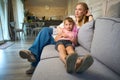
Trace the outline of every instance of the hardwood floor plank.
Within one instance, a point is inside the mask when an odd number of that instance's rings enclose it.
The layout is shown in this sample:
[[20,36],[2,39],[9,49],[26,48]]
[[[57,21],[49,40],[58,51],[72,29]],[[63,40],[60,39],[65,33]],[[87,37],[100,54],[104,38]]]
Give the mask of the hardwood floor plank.
[[24,72],[28,69],[29,69],[30,65],[30,63],[26,60],[20,58],[19,54],[19,50],[24,49],[28,49],[31,45],[34,39],[27,39],[29,40],[19,41],[15,42],[14,44],[7,48],[2,50],[0,50],[0,80],[30,80],[32,75],[28,75]]

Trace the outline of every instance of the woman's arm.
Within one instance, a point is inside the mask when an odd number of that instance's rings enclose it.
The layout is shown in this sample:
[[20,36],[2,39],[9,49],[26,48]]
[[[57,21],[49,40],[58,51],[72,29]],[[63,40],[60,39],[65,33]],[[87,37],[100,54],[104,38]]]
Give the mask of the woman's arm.
[[89,15],[89,21],[92,21],[94,19],[93,16],[94,15]]
[[90,21],[94,19],[93,16],[89,10],[88,9],[86,16],[90,17],[89,18],[88,22],[89,21]]

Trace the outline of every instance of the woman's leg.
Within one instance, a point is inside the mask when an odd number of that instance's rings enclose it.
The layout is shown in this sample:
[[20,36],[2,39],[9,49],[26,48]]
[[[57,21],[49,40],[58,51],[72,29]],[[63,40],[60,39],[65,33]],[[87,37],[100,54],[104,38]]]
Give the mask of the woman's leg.
[[55,44],[54,39],[52,36],[53,30],[52,28],[46,27],[42,29],[37,36],[33,44],[32,45],[29,49],[35,56],[36,60],[35,62],[32,62],[32,66],[36,67],[38,63],[40,60],[41,54],[44,47],[45,46],[49,44]]
[[46,27],[42,29],[37,36],[34,42],[30,48],[28,49],[30,50],[20,50],[19,54],[23,59],[27,59],[29,62],[33,62],[31,64],[31,68],[25,72],[28,74],[32,74],[34,71],[37,65],[40,60],[41,54],[44,47],[45,46],[49,44],[54,44],[55,42],[54,43],[54,38],[52,37],[53,29],[48,27]]

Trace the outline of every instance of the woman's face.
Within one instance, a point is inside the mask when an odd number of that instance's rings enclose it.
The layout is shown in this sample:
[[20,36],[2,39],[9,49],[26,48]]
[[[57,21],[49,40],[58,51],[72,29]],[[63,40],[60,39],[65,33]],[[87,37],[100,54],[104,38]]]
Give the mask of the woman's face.
[[75,11],[75,17],[79,18],[80,17],[81,17],[86,14],[87,11],[85,10],[83,6],[79,4],[79,5],[76,6]]

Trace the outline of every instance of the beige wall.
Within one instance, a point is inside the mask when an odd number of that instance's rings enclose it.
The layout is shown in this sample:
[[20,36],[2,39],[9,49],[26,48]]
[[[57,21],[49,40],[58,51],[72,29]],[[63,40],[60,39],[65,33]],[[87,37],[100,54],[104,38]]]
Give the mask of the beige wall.
[[78,0],[69,0],[68,3],[68,15],[74,15],[74,13],[75,7],[78,2]]
[[63,18],[65,14],[66,8],[59,7],[61,8],[57,7],[51,7],[48,9],[47,9],[44,7],[34,6],[36,7],[30,7],[32,8],[27,7],[32,14],[40,18],[44,16],[47,18],[45,19],[49,19],[51,17],[57,17],[57,19],[62,19]]
[[[26,10],[28,10],[34,15],[40,18],[44,16],[47,18],[45,19],[50,19],[48,18],[53,17],[57,19],[63,19],[67,14],[67,0],[55,0],[53,1],[52,3],[52,0],[51,0],[48,2],[47,3],[48,0],[44,0],[44,2],[43,1],[33,0],[35,2],[33,3],[28,0],[26,0],[25,4],[26,6],[25,5]],[[56,1],[56,2],[54,2],[54,1]],[[58,3],[57,1],[59,1]],[[46,4],[45,2],[46,1]],[[37,5],[34,5],[35,4]]]
[[[57,2],[53,2],[54,1],[52,0],[48,0],[52,2],[50,3],[50,2],[46,5],[45,6],[43,2],[39,3],[40,0],[26,0],[25,6],[26,4],[26,9],[30,11],[34,15],[40,18],[44,16],[46,16],[47,20],[48,19],[53,16],[54,17],[56,17],[58,19],[62,19],[68,15],[74,15],[74,12],[75,6],[78,2],[82,1],[87,3],[91,12],[93,15],[95,19],[99,17],[103,17],[105,16],[112,17],[110,16],[115,17],[120,17],[120,0],[98,0],[100,1],[96,0],[54,0],[55,1]],[[34,5],[32,4],[33,2],[29,2],[31,1],[35,1],[34,2]],[[58,5],[59,2],[59,7]]]

